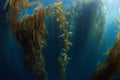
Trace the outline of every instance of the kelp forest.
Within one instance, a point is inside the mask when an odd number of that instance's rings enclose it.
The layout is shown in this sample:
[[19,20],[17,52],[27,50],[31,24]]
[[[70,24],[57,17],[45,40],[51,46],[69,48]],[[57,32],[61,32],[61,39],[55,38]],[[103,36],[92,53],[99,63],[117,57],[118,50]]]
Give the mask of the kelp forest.
[[[82,65],[79,65],[80,60],[77,59],[83,59],[82,55],[86,55],[88,59],[88,61],[91,61],[95,59],[90,59],[89,55],[93,55],[98,54],[100,49],[99,49],[102,44],[102,38],[104,37],[106,20],[106,12],[104,8],[104,0],[74,0],[69,4],[64,4],[65,0],[53,0],[53,3],[46,5],[40,0],[6,0],[3,9],[8,13],[4,14],[6,15],[6,22],[8,26],[9,30],[9,32],[13,32],[15,40],[17,44],[22,50],[24,54],[24,58],[23,59],[25,68],[30,70],[31,74],[32,72],[36,79],[37,80],[84,80],[79,78],[78,78],[80,74],[78,73],[82,72],[78,70]],[[92,73],[89,80],[113,80],[116,76],[120,75],[120,33],[118,30],[115,36],[116,41],[114,43],[111,47],[111,48],[105,50],[106,58],[103,60],[99,62],[92,72]],[[120,20],[116,19],[115,21],[118,26],[120,26]],[[51,74],[56,77],[55,79],[51,79]],[[28,13],[31,7],[32,7],[31,12],[32,13]],[[83,65],[86,62],[87,61],[83,61]],[[52,55],[52,58],[48,57]],[[90,66],[86,66],[85,68],[89,67]],[[69,67],[72,66],[74,67]],[[52,69],[47,69],[50,68]],[[83,74],[85,73],[84,71]]]

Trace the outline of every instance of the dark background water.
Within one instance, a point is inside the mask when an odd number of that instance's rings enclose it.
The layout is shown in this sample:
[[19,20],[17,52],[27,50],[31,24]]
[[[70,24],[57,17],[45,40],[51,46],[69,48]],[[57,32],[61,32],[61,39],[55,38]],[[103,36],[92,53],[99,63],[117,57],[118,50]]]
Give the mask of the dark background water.
[[[111,7],[108,7],[110,4],[105,3],[107,4],[106,5],[109,9],[106,13],[106,22],[103,33],[102,32],[103,36],[102,35],[101,39],[98,43],[98,39],[93,37],[95,35],[91,34],[90,33],[90,27],[82,27],[77,25],[77,28],[75,25],[75,33],[71,39],[74,45],[70,48],[69,54],[72,59],[70,61],[67,68],[68,80],[89,80],[93,72],[97,66],[97,62],[106,58],[107,57],[102,54],[114,44],[115,40],[116,31],[120,30],[120,29],[117,25],[114,20],[114,17],[118,17],[119,16],[117,12],[119,7],[118,4],[117,0],[116,0],[114,4],[112,4],[111,3]],[[7,11],[3,10],[4,0],[0,1],[0,80],[35,80],[35,79],[31,72],[26,68],[24,66],[23,56],[24,54],[20,47],[16,42],[14,36],[12,32],[10,32],[6,21],[6,17],[5,16],[6,12]],[[46,20],[47,24],[47,28],[49,33],[47,36],[47,46],[44,50],[44,53],[46,61],[47,66],[46,67],[49,74],[48,77],[49,80],[56,80],[58,79],[57,70],[57,58],[60,52],[60,42],[57,38],[58,33],[56,32],[59,32],[58,28],[56,28],[57,24],[53,26],[54,23],[51,23],[50,20]],[[90,17],[89,15],[92,13],[92,8],[93,10],[97,9],[95,7],[97,6],[95,2],[93,2],[84,8],[83,11],[84,15],[81,16],[86,16],[88,15],[87,19],[82,19],[81,24],[82,22],[83,26],[89,26],[89,21],[85,21],[91,18]],[[54,3],[50,1],[52,0],[45,1],[45,0],[42,2],[46,5],[50,3]],[[114,80],[120,80],[119,76]],[[68,4],[67,0],[65,0],[64,3]]]

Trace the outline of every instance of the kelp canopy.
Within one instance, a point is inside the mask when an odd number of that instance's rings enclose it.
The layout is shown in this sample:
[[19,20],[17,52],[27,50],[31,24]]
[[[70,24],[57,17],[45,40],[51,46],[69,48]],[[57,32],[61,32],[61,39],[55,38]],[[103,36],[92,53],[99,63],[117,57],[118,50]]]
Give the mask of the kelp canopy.
[[[42,51],[43,47],[45,47],[46,43],[45,36],[47,33],[45,22],[44,23],[45,11],[48,15],[48,9],[49,11],[50,7],[47,7],[44,11],[44,8],[42,8],[42,3],[40,2],[30,2],[27,0],[7,0],[4,7],[5,8],[6,8],[8,4],[9,8],[9,10],[8,15],[9,15],[8,17],[10,22],[11,28],[12,28],[15,35],[15,37],[17,41],[21,46],[21,47],[23,50],[25,54],[24,59],[25,57],[25,65],[32,70],[35,75],[36,75],[38,79],[42,80],[46,80],[47,78],[47,72],[45,68],[45,62],[44,57]],[[32,15],[28,15],[24,16],[24,18],[20,20],[18,20],[18,19],[21,14],[21,9],[22,9],[26,10],[29,6],[33,6],[31,5],[39,5],[34,9],[34,13]]]

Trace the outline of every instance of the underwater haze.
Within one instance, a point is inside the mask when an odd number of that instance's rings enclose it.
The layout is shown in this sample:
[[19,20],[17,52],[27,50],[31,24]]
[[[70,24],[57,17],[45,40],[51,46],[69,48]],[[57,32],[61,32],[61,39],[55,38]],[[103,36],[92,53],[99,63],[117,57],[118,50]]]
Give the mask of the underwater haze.
[[120,0],[0,0],[0,80],[120,80]]

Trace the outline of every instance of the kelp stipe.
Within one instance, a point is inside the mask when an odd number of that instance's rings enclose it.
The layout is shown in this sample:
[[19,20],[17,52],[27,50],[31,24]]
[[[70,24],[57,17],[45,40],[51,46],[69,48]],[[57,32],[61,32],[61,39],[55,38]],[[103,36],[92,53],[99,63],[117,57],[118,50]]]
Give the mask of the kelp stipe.
[[[27,0],[7,0],[6,5],[5,3],[5,7],[6,7],[8,3],[9,5],[9,18],[8,16],[10,23],[10,25],[13,30],[15,37],[18,43],[19,43],[25,54],[24,54],[25,56],[24,57],[25,65],[34,73],[37,78],[37,79],[42,80],[47,80],[47,72],[45,68],[45,61],[42,51],[46,44],[45,35],[46,37],[47,31],[44,20],[44,16],[46,9],[45,11],[43,7],[42,9],[42,3],[40,2],[30,2]],[[38,7],[36,7],[34,11],[35,11],[32,15],[28,15],[24,16],[24,18],[20,20],[18,20],[18,18],[21,14],[21,9],[22,9],[26,10],[29,6],[33,6],[31,5],[38,5]],[[49,10],[48,8],[47,11]]]
[[91,80],[111,80],[116,76],[120,74],[120,33],[119,31],[116,37],[117,41],[115,43],[109,51],[110,52],[106,52],[108,53],[107,59],[104,61],[100,63],[98,67],[94,73],[94,74]]
[[54,3],[54,10],[52,14],[56,16],[56,20],[59,24],[59,28],[61,32],[61,33],[58,37],[58,38],[62,38],[63,40],[63,49],[62,49],[60,54],[58,58],[58,62],[59,74],[60,80],[66,80],[66,71],[67,65],[70,59],[70,56],[69,58],[68,53],[70,45],[72,45],[72,44],[69,40],[69,39],[72,34],[73,33],[69,31],[69,28],[72,26],[69,26],[69,23],[65,15],[65,13],[63,9],[62,2],[62,0],[58,0],[60,1]]

